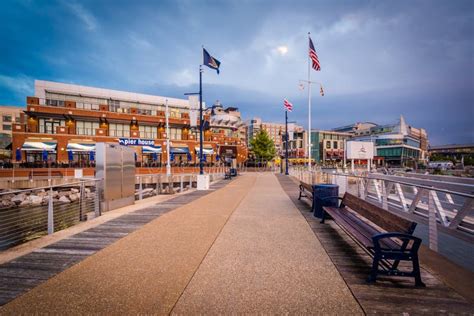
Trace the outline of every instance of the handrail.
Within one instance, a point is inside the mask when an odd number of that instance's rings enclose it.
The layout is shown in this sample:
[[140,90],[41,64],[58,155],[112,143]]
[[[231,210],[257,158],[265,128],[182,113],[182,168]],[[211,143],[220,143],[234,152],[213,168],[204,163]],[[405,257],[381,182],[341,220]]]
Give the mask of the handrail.
[[423,189],[431,190],[444,193],[453,194],[464,197],[469,198],[474,198],[474,194],[470,194],[462,192],[455,191],[444,189],[437,188],[430,186],[423,185],[406,182],[397,180],[383,178],[374,176],[369,178],[368,176],[363,176],[340,173],[331,173],[322,171],[322,173],[325,173],[329,175],[336,175],[340,176],[353,177],[367,179],[383,180],[384,181],[406,185],[415,187]]
[[97,182],[101,181],[101,179],[91,178],[81,178],[83,179],[77,182],[66,183],[62,184],[45,186],[41,187],[34,187],[34,188],[11,191],[0,192],[0,196],[10,194],[16,194],[24,192],[28,192],[33,190],[52,189],[60,187],[76,185],[79,185],[85,182],[91,182],[89,181]]

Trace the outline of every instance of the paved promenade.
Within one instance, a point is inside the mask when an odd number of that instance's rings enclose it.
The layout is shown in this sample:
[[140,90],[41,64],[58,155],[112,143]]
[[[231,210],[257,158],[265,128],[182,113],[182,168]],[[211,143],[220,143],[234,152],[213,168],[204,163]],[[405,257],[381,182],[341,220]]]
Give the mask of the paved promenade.
[[101,250],[0,308],[0,314],[135,314],[139,313],[160,314],[276,313],[309,314],[362,314],[362,310],[304,218],[283,190],[273,174],[249,174],[237,178],[218,190],[162,215],[139,229]]

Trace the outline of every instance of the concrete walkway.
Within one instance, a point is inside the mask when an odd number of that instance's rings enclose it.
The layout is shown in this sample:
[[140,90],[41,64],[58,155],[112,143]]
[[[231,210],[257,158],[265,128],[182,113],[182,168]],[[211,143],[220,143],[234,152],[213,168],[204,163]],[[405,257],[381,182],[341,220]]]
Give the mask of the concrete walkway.
[[248,174],[235,179],[227,186],[164,215],[51,279],[1,308],[0,314],[135,314],[139,313],[156,314],[280,313],[308,314],[362,314],[362,311],[303,217],[282,189],[273,174]]

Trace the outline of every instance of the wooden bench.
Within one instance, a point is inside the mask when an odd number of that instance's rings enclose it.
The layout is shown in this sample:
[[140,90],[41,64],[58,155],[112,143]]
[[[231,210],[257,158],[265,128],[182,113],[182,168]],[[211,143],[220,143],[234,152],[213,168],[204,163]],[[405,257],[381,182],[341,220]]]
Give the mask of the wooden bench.
[[[416,286],[425,286],[421,279],[418,256],[418,251],[421,244],[421,239],[412,235],[416,227],[416,223],[405,219],[377,206],[346,192],[343,198],[335,197],[329,197],[324,199],[337,198],[342,201],[339,207],[323,207],[323,216],[321,222],[324,223],[325,217],[329,214],[335,222],[342,228],[360,245],[373,257],[373,262],[368,282],[376,282],[377,274],[410,277],[414,277]],[[411,261],[413,267],[412,271],[402,271],[398,270],[399,261]]]
[[[305,197],[311,200],[312,204],[313,202],[313,189],[312,185],[308,184],[304,182],[300,181],[299,190],[300,190],[298,200],[299,200],[303,197]],[[313,205],[312,208],[313,210]]]

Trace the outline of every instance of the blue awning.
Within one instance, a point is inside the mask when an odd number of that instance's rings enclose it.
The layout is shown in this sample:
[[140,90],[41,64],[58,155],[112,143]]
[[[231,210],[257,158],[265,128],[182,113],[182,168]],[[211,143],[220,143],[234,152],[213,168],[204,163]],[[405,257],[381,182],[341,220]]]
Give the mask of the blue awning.
[[142,154],[143,153],[153,153],[160,154],[162,153],[162,149],[161,146],[143,146]]
[[68,151],[79,152],[86,152],[95,151],[95,143],[68,143],[67,145],[67,149]]
[[55,142],[49,142],[25,141],[25,142],[21,148],[21,150],[30,151],[48,151],[52,152],[56,151],[57,143]]
[[173,154],[188,154],[189,152],[189,148],[187,147],[170,147],[170,152]]
[[[206,155],[210,155],[214,154],[214,149],[211,147],[203,147],[203,154]],[[200,152],[200,148],[201,147],[197,146],[195,148],[196,153],[199,153]]]

